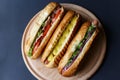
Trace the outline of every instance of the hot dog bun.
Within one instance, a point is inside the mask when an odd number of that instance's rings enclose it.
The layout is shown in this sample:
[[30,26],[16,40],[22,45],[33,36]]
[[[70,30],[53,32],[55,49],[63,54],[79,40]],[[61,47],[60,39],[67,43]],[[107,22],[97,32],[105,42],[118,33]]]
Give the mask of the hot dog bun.
[[[50,38],[53,32],[56,28],[60,21],[64,13],[64,9],[65,8],[61,7],[58,6],[60,6],[58,3],[52,2],[50,3],[42,10],[41,11],[38,15],[33,24],[33,26],[30,30],[26,38],[25,45],[25,50],[24,48],[26,55],[27,55],[34,59],[38,58],[42,52],[42,51]],[[42,30],[45,28],[41,28],[43,27],[43,24],[45,24],[45,20],[47,25],[47,19],[48,21],[50,20],[49,17],[51,18],[51,16],[55,10],[57,11],[56,7],[57,8],[59,7],[60,11],[61,11],[59,14],[59,15],[56,19],[51,25],[51,26],[48,31],[46,35],[44,36],[36,50],[35,51],[34,48],[30,48],[32,47],[30,46],[35,47],[35,43],[37,42],[37,38],[36,37],[40,29]],[[40,36],[43,35],[43,34],[45,31],[44,29],[43,33],[42,32]],[[32,51],[30,54],[30,50],[32,49]],[[31,53],[33,52],[34,49],[34,52],[35,53]],[[55,13],[54,14],[55,16]]]
[[74,74],[76,71],[78,67],[78,66],[83,58],[84,58],[84,56],[90,47],[94,39],[98,33],[98,28],[96,27],[97,25],[96,26],[97,23],[94,24],[96,28],[96,30],[95,30],[90,38],[85,45],[82,50],[79,54],[78,56],[70,66],[65,70],[63,70],[65,66],[68,62],[68,61],[74,52],[76,47],[80,42],[82,39],[83,41],[84,35],[85,37],[86,32],[88,29],[88,27],[92,24],[89,22],[85,22],[81,27],[80,29],[70,44],[65,54],[65,55],[60,62],[58,68],[59,73],[63,75],[64,76],[70,76],[74,75]]

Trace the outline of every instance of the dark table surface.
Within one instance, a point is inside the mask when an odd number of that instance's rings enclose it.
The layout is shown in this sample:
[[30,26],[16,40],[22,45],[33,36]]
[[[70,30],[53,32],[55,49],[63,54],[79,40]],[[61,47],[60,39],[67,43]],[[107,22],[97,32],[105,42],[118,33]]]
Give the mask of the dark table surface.
[[[23,32],[27,24],[32,17],[40,10],[46,5],[50,2],[55,0],[11,0],[0,0],[0,80],[36,80],[36,79],[28,70],[23,60],[21,50],[21,41]],[[99,18],[103,25],[106,33],[107,39],[107,48],[105,58],[101,66],[97,72],[89,79],[92,80],[120,80],[120,36],[120,12],[120,0],[67,0],[56,0],[57,2],[64,3],[71,3],[76,4],[82,6],[86,8],[92,12]]]

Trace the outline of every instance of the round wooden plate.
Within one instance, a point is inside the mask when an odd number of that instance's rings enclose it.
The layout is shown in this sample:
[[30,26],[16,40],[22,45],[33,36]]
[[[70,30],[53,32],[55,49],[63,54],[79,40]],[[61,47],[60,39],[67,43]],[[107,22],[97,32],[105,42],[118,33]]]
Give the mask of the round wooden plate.
[[85,80],[91,77],[99,67],[101,64],[103,60],[105,54],[106,48],[106,38],[104,30],[100,22],[97,18],[96,16],[86,9],[80,6],[72,4],[64,3],[60,4],[66,8],[66,9],[70,9],[76,11],[76,12],[81,14],[83,19],[84,20],[88,20],[93,21],[91,20],[97,19],[99,22],[98,27],[100,28],[100,32],[94,41],[89,51],[88,50],[88,54],[85,57],[77,71],[76,75],[75,75],[71,77],[64,77],[59,74],[57,70],[57,68],[47,68],[40,62],[40,58],[39,58],[35,60],[33,60],[26,56],[24,50],[24,45],[26,38],[27,35],[32,26],[34,21],[40,12],[39,12],[31,19],[26,28],[23,35],[22,40],[21,48],[22,50],[22,55],[25,63],[30,72],[38,79],[41,80]]

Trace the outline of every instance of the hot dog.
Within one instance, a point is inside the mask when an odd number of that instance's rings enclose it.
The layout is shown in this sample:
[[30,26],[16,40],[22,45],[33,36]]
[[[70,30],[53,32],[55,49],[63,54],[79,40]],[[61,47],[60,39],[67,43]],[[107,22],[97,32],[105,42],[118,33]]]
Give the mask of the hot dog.
[[45,49],[41,58],[41,61],[48,67],[56,67],[61,59],[63,57],[68,46],[68,45],[72,39],[72,38],[76,31],[80,22],[81,18],[80,14],[78,14],[73,11],[69,10],[65,15],[61,22],[55,31],[48,44]]
[[39,57],[43,50],[50,38],[57,26],[62,18],[62,17],[64,13],[64,8],[57,3],[53,2],[50,3],[42,10],[41,11],[35,20],[33,26],[29,32],[29,34],[27,36],[25,43],[25,50],[24,48],[26,55],[27,55],[32,58],[35,59]]
[[80,64],[81,60],[82,60],[89,49],[92,43],[99,31],[97,26],[97,22],[95,19],[92,23],[88,21],[88,22],[83,23],[80,29],[74,38],[71,42],[67,49],[67,50],[64,56],[61,60],[58,66],[58,69],[59,73],[63,75],[64,76],[71,76],[75,74],[73,73],[75,73],[77,69],[79,64]]

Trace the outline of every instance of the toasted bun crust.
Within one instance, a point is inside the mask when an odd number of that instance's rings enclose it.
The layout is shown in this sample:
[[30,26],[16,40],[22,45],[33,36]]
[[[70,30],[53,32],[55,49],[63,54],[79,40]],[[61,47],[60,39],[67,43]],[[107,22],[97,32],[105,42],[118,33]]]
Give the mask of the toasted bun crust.
[[46,35],[43,39],[40,45],[32,57],[32,58],[36,58],[39,57],[39,56],[42,52],[44,48],[49,40],[52,34],[58,25],[63,15],[64,10],[62,6],[61,8],[61,14],[59,16],[52,25]]
[[33,23],[33,28],[32,26],[30,30],[29,28],[29,33],[27,35],[25,42],[25,49],[24,49],[27,56],[29,51],[31,45],[32,45],[34,39],[38,31],[42,24],[45,20],[50,14],[57,6],[58,4],[54,2],[49,3],[42,11],[41,9],[41,11]]
[[[75,37],[68,48],[68,49],[65,56],[63,58],[60,62],[58,69],[59,72],[64,76],[72,76],[75,72],[77,69],[79,64],[84,57],[84,56],[90,47],[92,43],[98,32],[98,29],[95,30],[95,31],[89,40],[85,45],[82,51],[77,58],[73,63],[66,71],[62,72],[63,67],[64,67],[69,59],[72,55],[72,54],[74,51],[75,50],[72,51],[72,46],[75,46],[73,45],[77,43],[76,40],[77,39],[81,40],[80,41],[84,38],[79,39],[80,37],[78,39],[78,35],[81,36],[79,35],[85,35],[86,31],[85,33],[84,32],[81,34],[79,32],[81,32],[82,29],[83,31],[83,27],[84,27],[85,30],[85,26],[84,26],[82,26],[77,35]],[[88,29],[86,27],[86,30]],[[69,51],[70,49],[71,51]],[[88,25],[88,22],[87,23]],[[87,27],[87,24],[86,26]]]
[[59,39],[65,29],[67,25],[71,19],[73,17],[74,13],[73,11],[68,11],[62,20],[53,34],[46,47],[41,58],[41,61],[44,62],[51,52]]

